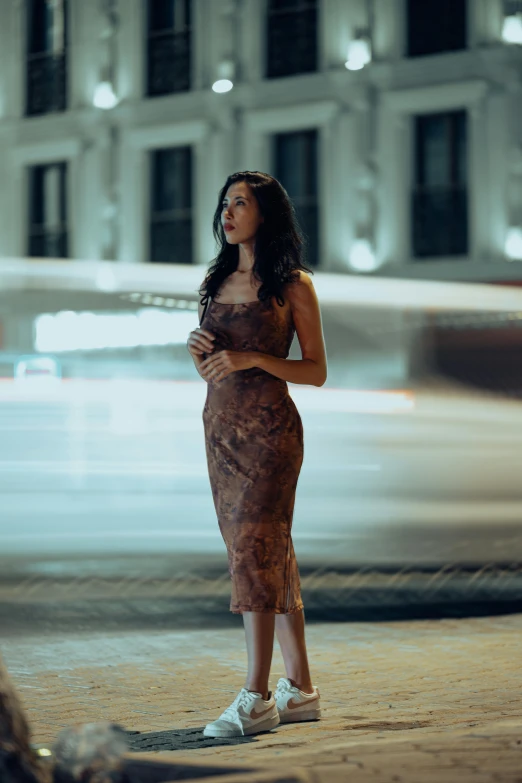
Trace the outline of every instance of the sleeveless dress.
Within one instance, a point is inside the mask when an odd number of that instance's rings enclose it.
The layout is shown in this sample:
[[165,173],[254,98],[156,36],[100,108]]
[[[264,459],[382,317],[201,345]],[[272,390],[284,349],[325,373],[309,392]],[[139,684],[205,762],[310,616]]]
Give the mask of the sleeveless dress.
[[[259,368],[234,371],[218,382],[210,379],[203,414],[206,453],[211,488],[220,530],[226,545],[232,588],[230,610],[234,613],[250,612],[295,613],[302,609],[299,574],[291,534],[296,487],[303,459],[303,429],[300,415],[288,391],[287,383]],[[200,326],[216,335],[212,355],[221,350],[256,351],[287,359],[295,330],[290,310],[285,317],[275,299],[262,302],[258,300],[240,304],[224,304],[208,299]]]

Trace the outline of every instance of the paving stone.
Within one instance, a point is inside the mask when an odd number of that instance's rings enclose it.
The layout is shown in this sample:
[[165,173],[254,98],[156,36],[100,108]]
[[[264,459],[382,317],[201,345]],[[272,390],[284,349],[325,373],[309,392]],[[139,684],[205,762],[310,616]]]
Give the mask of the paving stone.
[[[52,742],[63,725],[109,719],[134,733],[128,736],[135,751],[145,748],[152,754],[201,762],[218,761],[301,775],[303,766],[316,776],[296,779],[322,781],[328,767],[336,780],[343,765],[351,783],[400,780],[409,783],[487,781],[522,781],[522,671],[520,653],[522,616],[398,622],[308,625],[307,636],[314,682],[322,688],[323,720],[319,723],[283,725],[271,733],[245,739],[211,742],[201,734],[204,724],[221,713],[244,683],[247,665],[242,627],[235,628],[133,632],[38,634],[1,640],[0,650],[26,708],[36,743]],[[275,647],[272,686],[284,672],[281,654]]]

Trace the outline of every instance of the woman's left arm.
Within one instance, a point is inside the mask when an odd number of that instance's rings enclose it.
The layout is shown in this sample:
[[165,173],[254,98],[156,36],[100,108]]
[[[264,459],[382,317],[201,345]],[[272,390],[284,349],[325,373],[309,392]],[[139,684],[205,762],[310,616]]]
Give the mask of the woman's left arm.
[[297,360],[283,359],[267,354],[253,352],[253,365],[289,383],[312,385],[320,387],[325,383],[327,376],[327,360],[318,298],[311,279],[307,274],[301,271],[299,281],[288,285],[286,290],[291,306],[294,321],[303,359]]

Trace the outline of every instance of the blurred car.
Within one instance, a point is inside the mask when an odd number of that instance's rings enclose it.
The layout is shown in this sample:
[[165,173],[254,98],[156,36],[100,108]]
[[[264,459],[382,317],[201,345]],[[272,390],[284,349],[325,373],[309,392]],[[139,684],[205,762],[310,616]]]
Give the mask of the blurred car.
[[16,362],[14,368],[14,378],[18,388],[29,385],[33,389],[36,387],[43,390],[50,387],[56,387],[59,383],[61,379],[61,366],[59,361],[54,357],[38,355],[26,355],[20,357]]

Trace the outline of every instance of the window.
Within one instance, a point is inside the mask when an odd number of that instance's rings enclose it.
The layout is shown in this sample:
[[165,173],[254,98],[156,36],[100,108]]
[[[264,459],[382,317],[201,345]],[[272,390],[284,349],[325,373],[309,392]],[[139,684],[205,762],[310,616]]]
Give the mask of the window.
[[318,135],[316,130],[277,134],[275,138],[275,175],[287,191],[294,205],[300,225],[308,241],[308,248],[307,259],[310,266],[316,266],[318,262],[318,165],[317,156]]
[[190,147],[178,147],[167,149],[159,149],[151,152],[151,214],[150,237],[150,260],[154,262],[175,263],[191,263],[193,259],[192,248],[192,151]]
[[407,0],[407,55],[412,57],[465,49],[467,45],[466,27],[467,23],[467,0]]
[[27,0],[27,18],[26,87],[26,114],[30,116],[51,112],[64,111],[66,107],[66,80],[67,10],[67,0]]
[[190,90],[191,84],[191,0],[148,0],[147,83],[147,95],[157,96]]
[[67,212],[66,183],[67,164],[62,162],[48,164],[29,167],[28,185],[29,189],[29,222],[28,255],[32,257],[51,257],[64,258],[68,256]]
[[412,230],[413,256],[419,259],[427,257],[465,255],[468,251],[467,178],[467,116],[464,110],[454,112],[420,116],[415,117],[415,173],[412,200]]
[[518,13],[522,13],[522,0],[504,0],[504,7],[503,11],[505,16],[514,15]]
[[266,73],[268,78],[282,77],[296,74],[312,72],[317,70],[317,41],[318,5],[317,0],[268,0],[267,17],[267,66]]

